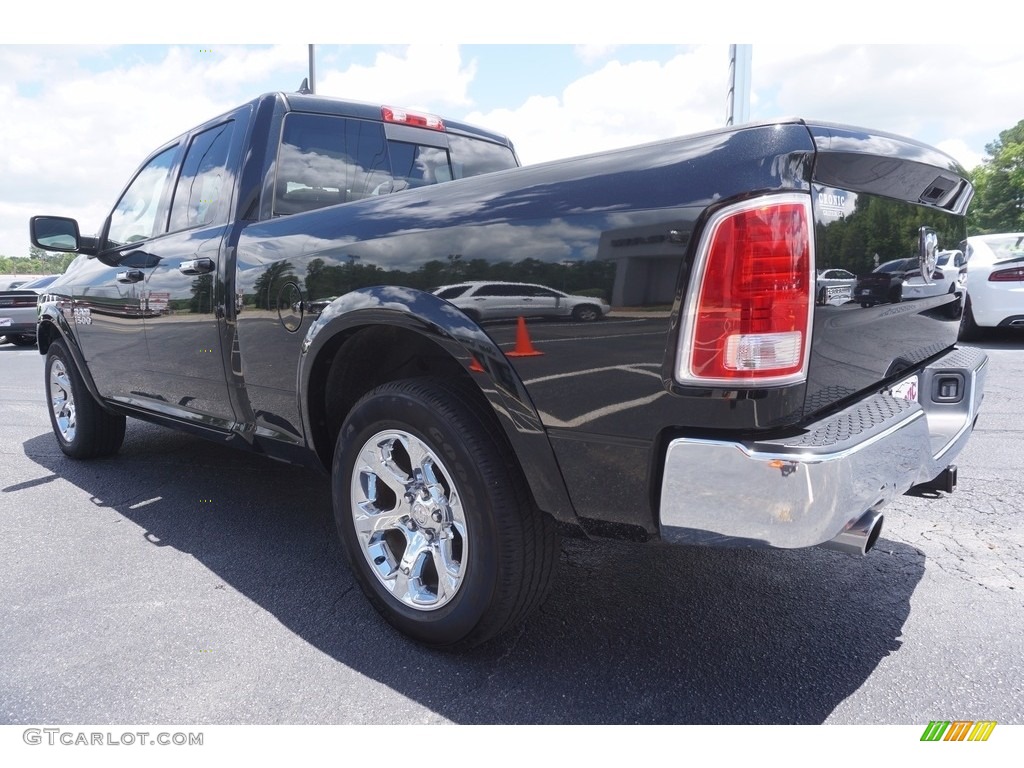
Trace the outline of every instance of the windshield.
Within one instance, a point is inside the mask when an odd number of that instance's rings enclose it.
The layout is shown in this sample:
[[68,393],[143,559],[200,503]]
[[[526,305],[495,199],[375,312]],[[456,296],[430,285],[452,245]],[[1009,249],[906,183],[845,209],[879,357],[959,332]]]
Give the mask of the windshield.
[[912,268],[915,260],[909,259],[901,259],[885,263],[876,268],[875,272],[891,273],[892,272],[902,272],[907,271]]
[[1003,235],[988,237],[984,238],[984,242],[991,250],[995,256],[996,260],[1001,260],[1019,258],[1024,256],[1024,234],[1014,234],[1010,235]]
[[58,275],[48,275],[50,276],[45,276],[34,279],[19,286],[20,289],[31,289],[47,287],[57,279]]

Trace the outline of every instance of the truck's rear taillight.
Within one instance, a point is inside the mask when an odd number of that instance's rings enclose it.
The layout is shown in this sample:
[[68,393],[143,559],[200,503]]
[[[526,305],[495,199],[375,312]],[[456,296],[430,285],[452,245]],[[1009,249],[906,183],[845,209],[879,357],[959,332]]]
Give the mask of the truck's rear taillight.
[[685,305],[676,376],[681,383],[730,386],[787,384],[803,380],[806,375],[813,307],[814,264],[809,195],[784,194],[747,201],[719,211],[708,223],[698,249],[690,293]]
[[441,118],[434,115],[411,112],[403,109],[385,106],[381,108],[382,118],[385,122],[396,123],[431,129],[433,130],[444,131],[445,127]]
[[992,282],[1016,282],[1024,280],[1024,267],[1016,267],[1012,268],[1006,269],[991,272],[987,279]]

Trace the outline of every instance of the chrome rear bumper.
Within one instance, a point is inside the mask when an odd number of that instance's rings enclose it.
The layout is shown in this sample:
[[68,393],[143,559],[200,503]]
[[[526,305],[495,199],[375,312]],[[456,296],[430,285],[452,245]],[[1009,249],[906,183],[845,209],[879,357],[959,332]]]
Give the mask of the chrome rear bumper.
[[[918,371],[918,399],[915,403],[880,392],[806,428],[801,434],[780,440],[737,442],[682,438],[671,441],[666,452],[659,510],[661,537],[670,543],[795,548],[822,544],[849,534],[868,511],[875,511],[915,485],[925,483],[941,474],[965,445],[981,406],[988,355],[976,348],[960,348]],[[959,398],[950,396],[951,388],[960,390]]]

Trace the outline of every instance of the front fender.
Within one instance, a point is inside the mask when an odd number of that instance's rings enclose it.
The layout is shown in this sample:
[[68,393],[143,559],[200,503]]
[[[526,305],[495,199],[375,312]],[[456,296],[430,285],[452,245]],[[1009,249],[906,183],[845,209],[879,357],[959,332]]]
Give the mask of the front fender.
[[88,390],[97,403],[106,410],[110,409],[100,395],[86,363],[85,356],[71,325],[67,320],[61,308],[62,300],[40,302],[37,317],[37,341],[39,354],[45,355],[54,340],[60,338],[67,348]]
[[299,406],[306,434],[312,434],[309,400],[312,373],[319,357],[339,334],[347,335],[357,329],[378,326],[393,326],[418,333],[441,348],[466,371],[492,408],[514,451],[539,506],[560,521],[578,525],[578,521],[544,427],[523,383],[501,350],[481,328],[456,307],[432,294],[410,288],[382,286],[356,290],[337,299],[326,307],[309,329],[302,344],[298,370]]

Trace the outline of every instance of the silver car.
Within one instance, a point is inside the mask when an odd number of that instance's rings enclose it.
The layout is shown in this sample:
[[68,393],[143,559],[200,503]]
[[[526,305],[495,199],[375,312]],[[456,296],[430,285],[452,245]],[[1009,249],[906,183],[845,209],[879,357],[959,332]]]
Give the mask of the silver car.
[[47,275],[22,283],[16,288],[0,291],[0,336],[17,346],[33,346],[36,341],[36,326],[37,316],[36,307],[39,294],[60,275]]
[[610,306],[601,298],[571,295],[542,285],[499,281],[473,281],[441,287],[433,291],[435,295],[449,301],[475,320],[481,321],[521,317],[548,318],[568,318],[583,322],[599,320],[608,314]]

